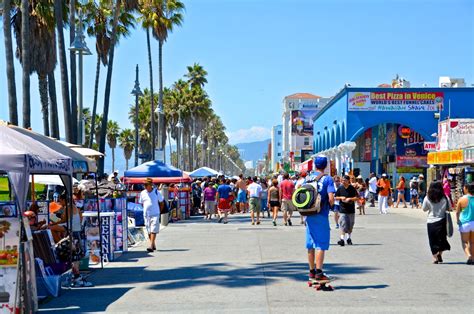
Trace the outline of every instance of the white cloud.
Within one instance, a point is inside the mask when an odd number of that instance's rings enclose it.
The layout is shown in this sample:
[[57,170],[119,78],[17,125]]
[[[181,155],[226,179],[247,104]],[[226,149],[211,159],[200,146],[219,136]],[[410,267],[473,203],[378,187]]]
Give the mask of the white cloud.
[[271,130],[261,126],[253,126],[248,129],[240,129],[236,131],[230,132],[226,132],[227,135],[231,144],[245,143],[265,140],[271,138]]

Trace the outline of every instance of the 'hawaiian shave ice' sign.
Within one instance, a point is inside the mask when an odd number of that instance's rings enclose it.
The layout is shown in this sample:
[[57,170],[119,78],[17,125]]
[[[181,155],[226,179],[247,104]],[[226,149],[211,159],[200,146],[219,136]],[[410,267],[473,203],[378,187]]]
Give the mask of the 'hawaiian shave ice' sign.
[[420,111],[437,111],[443,108],[444,96],[444,92],[407,92],[392,91],[388,92],[348,92],[348,111],[409,111],[413,112]]

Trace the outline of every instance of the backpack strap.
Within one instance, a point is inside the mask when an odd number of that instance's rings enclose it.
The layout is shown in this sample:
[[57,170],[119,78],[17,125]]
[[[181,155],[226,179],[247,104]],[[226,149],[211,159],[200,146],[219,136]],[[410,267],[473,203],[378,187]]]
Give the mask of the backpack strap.
[[319,182],[321,178],[325,176],[327,174],[321,173],[316,177],[315,181],[318,182]]

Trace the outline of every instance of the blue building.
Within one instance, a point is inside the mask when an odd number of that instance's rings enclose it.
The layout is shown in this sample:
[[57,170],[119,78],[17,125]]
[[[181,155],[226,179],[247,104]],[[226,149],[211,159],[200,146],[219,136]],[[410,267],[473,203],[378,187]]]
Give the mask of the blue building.
[[315,154],[326,154],[332,161],[333,172],[340,174],[354,170],[354,174],[361,174],[366,178],[371,170],[377,173],[388,172],[396,179],[397,174],[406,173],[405,179],[412,174],[423,173],[427,166],[426,158],[427,154],[424,144],[436,141],[436,134],[439,121],[449,118],[474,118],[474,88],[388,88],[384,87],[368,88],[345,87],[332,99],[324,109],[315,116],[313,125]]

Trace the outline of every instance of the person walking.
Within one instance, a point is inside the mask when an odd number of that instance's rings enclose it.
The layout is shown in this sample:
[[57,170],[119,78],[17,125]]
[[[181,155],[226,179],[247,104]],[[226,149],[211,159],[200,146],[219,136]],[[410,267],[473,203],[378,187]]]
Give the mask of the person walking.
[[237,200],[237,210],[240,212],[244,213],[246,212],[247,192],[247,186],[246,181],[242,174],[239,174],[239,179],[236,184],[236,188],[238,189]]
[[[334,206],[333,204],[332,210],[334,213],[334,218],[336,226],[336,230],[340,228],[339,223],[339,219],[340,201],[335,199],[334,202]],[[333,179],[334,181],[334,186],[336,192],[341,185],[341,177],[340,177],[336,175]]]
[[268,205],[268,186],[266,181],[263,177],[260,181],[260,185],[262,188],[262,189],[260,197],[261,202],[260,206],[262,214],[262,218],[264,218],[265,214],[265,212],[267,213],[267,217],[270,218],[270,209]]
[[367,188],[364,181],[362,176],[360,174],[356,179],[356,183],[355,187],[358,193],[357,207],[359,211],[359,215],[365,215],[365,201],[366,203],[365,195]]
[[359,196],[357,191],[355,187],[350,183],[350,177],[346,175],[342,177],[342,183],[337,190],[335,196],[335,200],[338,200],[340,202],[339,217],[339,224],[341,232],[341,237],[338,243],[341,247],[345,245],[346,236],[347,234],[347,244],[352,245],[351,235],[355,221],[355,202],[359,201]]
[[272,185],[268,190],[268,206],[270,210],[271,208],[273,215],[273,225],[277,227],[277,223],[278,213],[280,207],[281,201],[280,192],[278,186],[278,182],[277,178],[272,180]]
[[388,198],[390,194],[391,185],[389,180],[387,174],[383,173],[381,179],[377,182],[377,186],[379,189],[378,200],[379,210],[380,214],[387,214],[388,212]]
[[213,215],[215,214],[216,203],[217,199],[217,189],[211,184],[210,186],[207,182],[206,184],[203,193],[204,197],[204,201],[205,219],[207,219],[211,220]]
[[410,181],[410,200],[411,208],[419,208],[419,198],[418,185],[418,181],[416,177],[414,176]]
[[162,195],[158,190],[153,187],[153,182],[151,178],[147,178],[145,181],[145,189],[140,193],[139,202],[143,207],[143,213],[145,222],[145,226],[149,236],[150,245],[147,249],[148,252],[152,252],[156,250],[155,240],[156,236],[159,232],[160,224],[160,210],[163,209],[164,203],[164,199]]
[[424,180],[424,175],[422,174],[420,174],[418,178],[419,199],[419,202],[423,203],[423,201],[426,195],[427,187],[426,183]]
[[465,185],[463,189],[465,195],[461,198],[459,200],[456,207],[456,220],[457,224],[458,224],[464,251],[468,258],[466,263],[469,265],[473,265],[474,263],[474,208],[474,183],[470,183]]
[[448,199],[450,202],[450,206],[453,207],[454,205],[452,197],[450,181],[447,176],[444,176],[443,181],[443,188],[445,195]]
[[396,187],[397,191],[397,201],[395,207],[396,208],[398,208],[399,203],[403,200],[404,208],[407,208],[407,206],[405,198],[405,178],[402,176],[401,176],[398,183]]
[[249,208],[251,216],[251,224],[254,225],[255,223],[254,219],[256,215],[256,224],[259,225],[260,223],[260,213],[261,197],[262,187],[257,183],[259,178],[255,177],[254,177],[251,184],[247,187],[247,190],[249,194]]
[[447,229],[446,212],[449,208],[449,204],[447,199],[444,195],[442,184],[439,180],[431,183],[428,192],[428,197],[425,198],[422,205],[422,211],[428,212],[427,225],[429,243],[433,258],[433,263],[436,264],[443,262],[442,256],[443,252],[450,249],[450,245],[447,240]]
[[377,192],[377,178],[374,172],[373,171],[370,175],[369,184],[368,182],[369,195],[370,207],[375,207],[375,203]]
[[[308,256],[309,272],[309,281],[314,282],[316,281],[322,283],[331,281],[323,272],[325,253],[329,249],[330,239],[329,212],[334,203],[334,194],[335,192],[333,179],[329,175],[324,175],[316,182],[311,183],[318,191],[321,198],[321,210],[318,214],[306,216],[306,247]],[[322,156],[319,156],[315,158],[314,164],[316,169],[315,173],[316,177],[323,173],[327,167],[328,162],[326,157]]]
[[219,187],[218,186],[216,199],[218,200],[218,206],[217,206],[219,214],[219,218],[218,222],[220,223],[223,221],[225,225],[226,224],[228,223],[228,214],[231,209],[231,203],[230,198],[232,194],[232,189],[229,184],[230,184],[230,180],[221,179],[221,184]]
[[293,211],[292,196],[295,189],[295,184],[291,181],[288,173],[284,173],[283,180],[280,184],[281,206],[283,213],[283,217],[285,226],[292,226],[291,218]]

